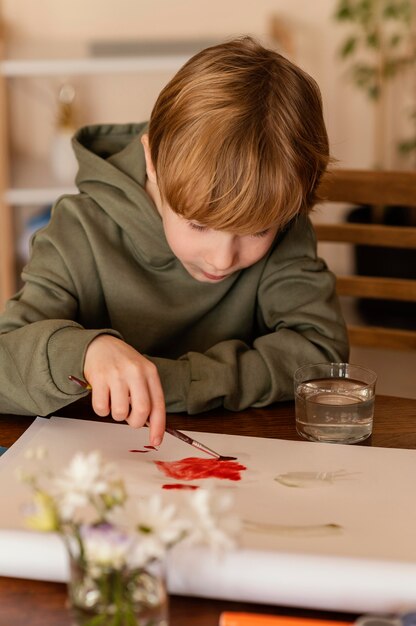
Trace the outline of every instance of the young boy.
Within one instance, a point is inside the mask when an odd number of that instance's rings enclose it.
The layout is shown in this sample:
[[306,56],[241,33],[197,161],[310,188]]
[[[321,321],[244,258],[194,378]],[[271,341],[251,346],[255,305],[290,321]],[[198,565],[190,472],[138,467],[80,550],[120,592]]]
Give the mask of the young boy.
[[189,60],[161,92],[148,123],[82,128],[73,141],[79,163],[78,194],[59,198],[49,225],[34,236],[31,260],[23,272],[24,287],[9,303],[0,320],[0,411],[21,414],[48,414],[76,400],[84,392],[67,378],[69,374],[86,379],[91,385],[94,411],[139,428],[150,418],[152,445],[159,445],[164,433],[165,409],[193,414],[221,405],[234,411],[292,398],[292,372],[303,363],[346,360],[348,353],[346,330],[334,292],[334,277],[316,255],[315,237],[307,216],[316,201],[316,188],[328,162],[328,143],[318,86],[309,76],[280,55],[246,37],[206,49]]

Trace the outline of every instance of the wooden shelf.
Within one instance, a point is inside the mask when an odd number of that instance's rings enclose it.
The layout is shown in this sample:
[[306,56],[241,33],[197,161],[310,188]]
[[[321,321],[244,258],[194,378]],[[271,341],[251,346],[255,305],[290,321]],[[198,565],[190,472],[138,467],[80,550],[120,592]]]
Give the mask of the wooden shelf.
[[27,157],[20,157],[12,159],[11,170],[11,186],[5,190],[4,197],[7,204],[15,206],[52,204],[59,196],[69,193],[77,193],[76,183],[63,185],[58,181],[54,177],[47,162]]
[[103,58],[99,59],[87,58],[83,59],[29,60],[16,60],[4,61],[0,63],[0,72],[7,77],[50,76],[100,74],[166,71],[174,71],[178,69],[188,60],[187,56],[163,56],[150,58]]
[[101,41],[93,42],[88,45],[79,45],[75,44],[55,46],[45,45],[26,47],[22,45],[7,50],[5,58],[0,61],[0,74],[6,77],[15,77],[100,74],[169,71],[176,71],[194,54],[203,48],[216,42],[212,40],[179,40],[177,41]]

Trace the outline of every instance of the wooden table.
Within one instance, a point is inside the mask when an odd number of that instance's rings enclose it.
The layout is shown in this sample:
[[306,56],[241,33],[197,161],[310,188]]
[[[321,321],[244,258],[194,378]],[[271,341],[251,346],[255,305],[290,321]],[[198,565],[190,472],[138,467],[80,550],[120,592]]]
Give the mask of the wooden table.
[[[66,589],[64,584],[6,578],[0,578],[0,626],[71,626],[70,617],[65,607]],[[239,413],[217,410],[196,416],[169,415],[169,425],[184,430],[215,432],[295,440],[300,439],[295,430],[294,405],[289,402],[272,405],[265,409],[252,409]],[[234,602],[177,596],[171,596],[170,607],[170,626],[217,626],[220,613],[225,610],[260,612],[264,613],[318,617],[326,619],[353,620],[357,616],[352,614],[317,611]],[[359,445],[416,449],[416,400],[384,396],[377,396],[376,401],[373,436]],[[0,419],[0,445],[11,446],[32,422],[34,418],[2,415]],[[97,419],[92,413],[88,399],[73,404],[57,413],[64,416]]]

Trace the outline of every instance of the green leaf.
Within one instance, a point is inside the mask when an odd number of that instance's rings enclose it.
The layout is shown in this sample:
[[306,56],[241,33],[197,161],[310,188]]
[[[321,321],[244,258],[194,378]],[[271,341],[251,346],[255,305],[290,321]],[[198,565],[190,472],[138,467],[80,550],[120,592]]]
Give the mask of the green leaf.
[[398,16],[405,24],[410,24],[412,16],[414,9],[414,5],[413,0],[403,0],[398,2]]
[[408,155],[412,152],[416,150],[416,138],[414,139],[402,141],[398,143],[398,149],[400,153],[404,155]]
[[368,95],[370,99],[375,101],[379,99],[381,93],[381,89],[379,85],[372,85],[368,90]]
[[366,41],[367,45],[371,48],[378,49],[380,48],[380,38],[377,32],[375,30],[367,34]]
[[398,46],[398,44],[402,41],[403,37],[402,35],[398,33],[395,33],[390,36],[389,43],[390,48],[394,48]]
[[374,67],[362,64],[357,64],[353,69],[353,79],[357,86],[365,91],[370,100],[376,100],[379,98],[381,91],[381,86],[377,80],[378,77],[376,69]]
[[385,5],[383,12],[383,17],[387,19],[391,18],[395,19],[396,18],[400,15],[400,11],[398,6],[396,2],[390,2]]
[[384,78],[389,79],[393,78],[397,73],[397,66],[392,62],[387,62],[382,69],[382,75]]
[[350,0],[339,0],[339,1],[334,14],[335,19],[341,21],[345,21],[352,20],[353,16],[353,12],[352,7]]
[[341,21],[351,21],[352,19],[352,14],[349,8],[344,8],[337,11],[334,16],[336,20]]
[[352,36],[348,37],[342,46],[340,50],[340,56],[345,59],[346,57],[351,56],[356,49],[357,45],[357,39],[356,37],[352,35]]
[[368,83],[370,81],[374,81],[376,76],[376,69],[372,66],[361,64],[356,64],[353,68],[353,76],[354,80],[358,81],[362,84]]
[[358,3],[356,12],[357,20],[364,26],[366,26],[374,20],[375,16],[376,5],[379,0],[362,0]]

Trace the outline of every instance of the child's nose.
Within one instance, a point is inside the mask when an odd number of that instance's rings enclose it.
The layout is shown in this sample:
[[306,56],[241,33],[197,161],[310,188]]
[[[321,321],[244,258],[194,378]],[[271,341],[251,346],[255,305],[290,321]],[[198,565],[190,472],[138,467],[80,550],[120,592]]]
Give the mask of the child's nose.
[[206,255],[206,261],[218,274],[225,273],[236,265],[237,251],[234,237],[231,235],[225,234],[225,236],[218,239],[216,241]]

